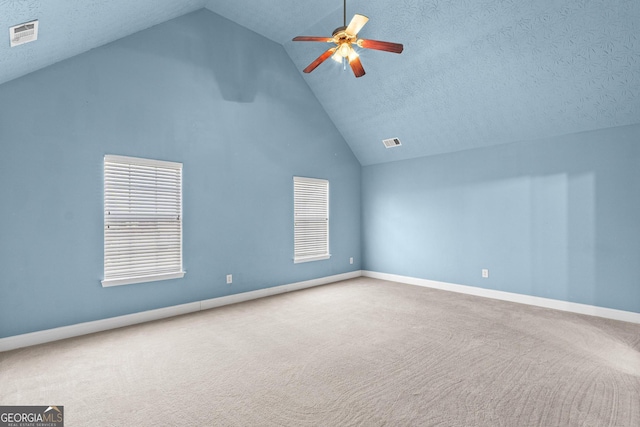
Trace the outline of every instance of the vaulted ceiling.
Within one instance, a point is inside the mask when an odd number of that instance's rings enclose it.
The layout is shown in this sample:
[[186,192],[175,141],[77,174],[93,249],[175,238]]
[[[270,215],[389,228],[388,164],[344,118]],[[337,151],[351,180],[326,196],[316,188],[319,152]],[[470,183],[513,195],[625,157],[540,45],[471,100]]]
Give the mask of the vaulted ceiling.
[[[634,0],[542,0],[531,2],[516,0],[348,0],[347,21],[357,12],[371,19],[360,33],[360,37],[404,43],[402,55],[362,49],[359,53],[367,75],[358,79],[334,61],[327,61],[303,77],[361,163],[365,165],[476,148],[522,140],[530,140],[602,128],[640,123],[640,1]],[[255,0],[0,0],[0,22],[5,29],[36,18],[40,23],[39,41],[10,49],[8,40],[0,43],[0,84],[170,19],[205,7],[282,45],[300,72],[329,46],[321,43],[291,42],[295,35],[329,36],[335,28],[342,25],[342,0]],[[386,150],[381,140],[398,136],[403,146]]]

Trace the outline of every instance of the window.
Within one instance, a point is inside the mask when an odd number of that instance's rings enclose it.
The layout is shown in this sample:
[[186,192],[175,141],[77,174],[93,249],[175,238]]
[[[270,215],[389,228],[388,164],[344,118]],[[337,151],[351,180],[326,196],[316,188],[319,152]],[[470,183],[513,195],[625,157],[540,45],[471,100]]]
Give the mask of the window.
[[298,263],[326,259],[330,258],[329,249],[329,184],[328,180],[300,177],[294,177],[294,262]]
[[178,163],[127,157],[110,155],[106,155],[104,161],[104,274],[103,287],[177,278],[183,277],[182,260],[182,164]]

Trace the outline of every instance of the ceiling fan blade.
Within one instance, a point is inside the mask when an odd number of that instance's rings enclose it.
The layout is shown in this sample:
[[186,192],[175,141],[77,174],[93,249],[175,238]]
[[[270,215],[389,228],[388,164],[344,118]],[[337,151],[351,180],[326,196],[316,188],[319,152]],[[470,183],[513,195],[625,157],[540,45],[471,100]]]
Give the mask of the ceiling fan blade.
[[333,55],[337,48],[333,47],[335,48],[331,48],[326,51],[310,64],[302,71],[305,73],[309,73],[311,72],[320,65],[320,64]]
[[301,41],[320,42],[332,42],[333,40],[332,38],[326,37],[306,36],[298,36],[294,38],[293,37],[292,41]]
[[360,77],[364,75],[365,75],[365,71],[361,63],[360,59],[356,55],[356,57],[350,60],[349,63],[353,71],[356,78]]
[[348,34],[353,35],[357,35],[357,34],[369,20],[369,18],[363,15],[355,14],[347,27],[345,31]]
[[358,39],[357,45],[363,48],[385,51],[400,54],[403,50],[403,45],[398,43],[387,42],[383,41]]

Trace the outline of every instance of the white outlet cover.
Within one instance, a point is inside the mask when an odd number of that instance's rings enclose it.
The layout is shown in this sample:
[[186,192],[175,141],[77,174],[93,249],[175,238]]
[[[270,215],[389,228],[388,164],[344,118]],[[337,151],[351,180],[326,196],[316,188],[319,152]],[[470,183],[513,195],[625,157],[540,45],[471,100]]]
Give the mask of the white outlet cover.
[[226,276],[226,280],[227,284],[231,284],[232,282],[232,275],[230,274]]

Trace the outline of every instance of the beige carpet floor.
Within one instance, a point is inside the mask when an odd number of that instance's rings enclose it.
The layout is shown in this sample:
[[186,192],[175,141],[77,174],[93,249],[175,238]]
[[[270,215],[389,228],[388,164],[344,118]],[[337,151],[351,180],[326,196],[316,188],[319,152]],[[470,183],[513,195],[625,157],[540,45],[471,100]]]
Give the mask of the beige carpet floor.
[[620,322],[372,279],[361,278],[135,326],[4,353],[0,353],[0,405],[64,405],[66,426],[543,426],[640,426],[640,325]]

